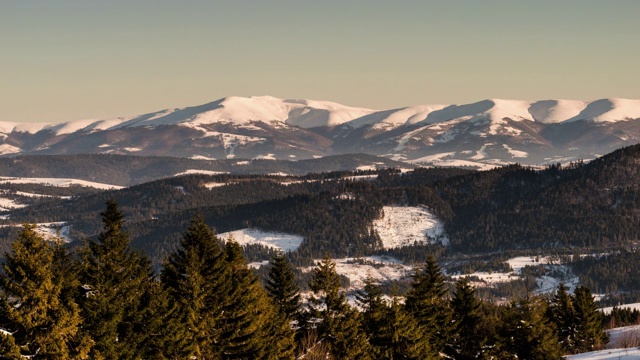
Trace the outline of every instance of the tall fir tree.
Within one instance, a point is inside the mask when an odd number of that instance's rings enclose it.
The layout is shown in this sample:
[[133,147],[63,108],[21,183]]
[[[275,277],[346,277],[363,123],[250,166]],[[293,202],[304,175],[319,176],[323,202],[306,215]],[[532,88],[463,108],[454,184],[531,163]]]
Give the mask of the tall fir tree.
[[4,273],[0,274],[0,287],[2,294],[0,301],[0,325],[4,330],[0,335],[0,357],[12,358],[57,359],[78,359],[87,358],[92,341],[80,331],[82,318],[77,304],[64,296],[65,285],[64,270],[57,268],[55,249],[42,236],[37,233],[35,225],[26,224],[12,245],[13,252],[6,255],[6,261],[3,267]]
[[79,299],[85,320],[84,327],[95,342],[90,356],[95,359],[136,359],[143,357],[146,341],[146,323],[150,320],[143,317],[146,312],[141,299],[148,290],[152,278],[149,260],[143,254],[131,250],[129,236],[124,230],[124,214],[119,210],[116,201],[111,198],[106,204],[106,210],[100,214],[103,222],[103,229],[97,241],[87,240],[82,250],[82,264],[80,274],[83,287],[86,291]]
[[429,335],[430,342],[435,351],[439,353],[443,352],[448,341],[451,335],[451,309],[448,301],[446,297],[448,292],[446,285],[444,276],[434,257],[430,255],[425,264],[421,269],[417,269],[413,276],[413,280],[406,296],[405,306],[408,313],[412,315]]
[[587,352],[602,349],[608,342],[608,336],[604,329],[602,314],[598,309],[591,292],[589,288],[585,286],[580,286],[575,289],[572,300],[575,311],[575,317],[576,321],[575,325],[576,329],[575,345],[574,350],[575,353]]
[[224,308],[223,323],[220,345],[223,359],[293,359],[295,350],[294,333],[287,318],[281,315],[267,294],[257,276],[248,267],[241,246],[231,238],[225,245],[225,259],[230,269],[231,283],[229,290],[229,301]]
[[568,292],[567,287],[562,283],[560,283],[556,292],[551,299],[548,312],[550,320],[556,325],[558,336],[558,341],[565,353],[575,353],[577,331],[576,322],[576,314],[572,298]]
[[558,360],[562,359],[562,348],[558,342],[555,326],[546,319],[547,303],[540,297],[534,296],[511,302],[509,306],[505,308],[501,318],[502,322],[500,328],[501,342],[500,346],[502,351],[499,357],[505,359]]
[[389,305],[383,298],[381,288],[372,278],[368,277],[362,290],[357,292],[356,298],[362,309],[364,332],[369,335],[369,342],[372,348],[372,358],[379,359],[436,359],[440,357],[431,349],[427,335],[414,318],[407,314],[397,297],[393,297]]
[[462,277],[456,283],[456,288],[451,300],[453,331],[450,342],[446,347],[446,353],[455,359],[464,360],[478,359],[482,355],[484,350],[485,336],[480,330],[482,319],[480,311],[481,301],[476,297],[474,288],[469,282],[468,277]]
[[266,281],[265,287],[269,295],[278,308],[281,314],[291,321],[298,320],[300,308],[300,297],[299,288],[295,280],[295,275],[292,267],[284,253],[279,252],[272,259]]
[[309,320],[306,331],[317,332],[318,342],[326,346],[328,351],[325,355],[337,359],[371,359],[371,350],[366,335],[362,329],[361,314],[347,303],[346,296],[341,289],[340,279],[335,269],[335,263],[327,256],[312,270],[312,278],[308,284],[313,294],[309,299]]
[[218,344],[221,334],[223,308],[229,303],[228,291],[231,285],[230,272],[225,259],[225,255],[213,233],[205,222],[203,216],[193,218],[189,227],[183,235],[177,250],[169,256],[162,269],[161,279],[168,295],[168,322],[173,330],[166,343],[168,358],[215,359],[219,357]]

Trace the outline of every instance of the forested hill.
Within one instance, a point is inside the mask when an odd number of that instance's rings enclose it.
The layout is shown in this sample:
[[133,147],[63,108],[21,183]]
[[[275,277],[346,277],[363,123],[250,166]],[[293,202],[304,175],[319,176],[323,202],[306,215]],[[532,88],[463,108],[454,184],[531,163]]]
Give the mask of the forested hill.
[[372,155],[360,154],[339,155],[307,160],[291,161],[260,159],[228,159],[218,160],[190,159],[170,157],[134,156],[103,154],[88,154],[86,155],[35,155],[11,157],[0,157],[0,175],[6,177],[70,178],[122,186],[130,186],[189,172],[229,173],[234,174],[271,174],[275,173],[297,175],[303,175],[313,172],[323,172],[352,170],[361,167],[374,169],[379,168],[400,167],[410,169],[416,166]]
[[[99,213],[107,199],[114,198],[124,211],[134,246],[145,250],[157,264],[173,249],[180,234],[194,214],[204,214],[207,223],[221,232],[251,227],[302,235],[305,241],[291,256],[301,262],[328,254],[333,257],[360,256],[383,252],[378,234],[372,228],[372,220],[382,217],[384,205],[423,205],[444,223],[450,244],[441,250],[451,253],[487,253],[506,250],[539,249],[571,250],[633,245],[638,237],[639,227],[637,210],[640,206],[639,181],[640,145],[619,150],[587,164],[577,163],[562,167],[558,165],[539,170],[513,165],[489,171],[477,172],[452,168],[419,169],[403,173],[395,170],[327,173],[297,177],[291,176],[191,175],[155,181],[115,191],[80,194],[70,199],[41,199],[28,207],[10,212],[10,222],[69,222],[72,226],[71,236],[77,240],[97,234],[100,227]],[[253,248],[252,259],[266,258],[268,252]],[[11,241],[14,234],[6,228],[1,228],[4,243]],[[426,256],[427,249],[418,247]],[[412,257],[421,252],[414,249]]]

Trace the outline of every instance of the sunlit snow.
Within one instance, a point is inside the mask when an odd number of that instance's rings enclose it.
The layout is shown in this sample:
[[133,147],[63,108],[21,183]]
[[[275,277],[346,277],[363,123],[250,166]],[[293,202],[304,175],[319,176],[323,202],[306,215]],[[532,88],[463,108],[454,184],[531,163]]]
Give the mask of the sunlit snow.
[[230,237],[241,245],[254,244],[259,244],[268,247],[281,250],[287,252],[296,250],[299,247],[303,240],[303,236],[282,233],[266,232],[256,229],[244,229],[223,233],[217,235],[222,241],[227,241]]
[[437,243],[448,244],[448,239],[444,233],[444,228],[442,222],[425,207],[384,206],[383,209],[384,214],[382,218],[373,222],[374,227],[381,239],[385,249],[411,245],[415,243]]

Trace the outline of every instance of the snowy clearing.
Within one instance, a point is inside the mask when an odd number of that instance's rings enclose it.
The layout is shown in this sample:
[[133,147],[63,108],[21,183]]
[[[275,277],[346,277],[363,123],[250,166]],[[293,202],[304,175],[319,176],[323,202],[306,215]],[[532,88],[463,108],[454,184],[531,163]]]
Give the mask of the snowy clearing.
[[225,242],[231,238],[241,245],[258,244],[268,247],[281,250],[287,252],[296,250],[299,247],[303,240],[303,236],[281,233],[266,232],[256,229],[243,229],[219,234],[216,236]]
[[211,182],[213,183],[208,183],[204,184],[204,187],[210,189],[211,189],[228,185],[231,183],[221,183]]
[[476,272],[469,274],[456,274],[451,277],[455,279],[463,277],[468,277],[477,278],[478,281],[473,282],[475,286],[490,286],[497,283],[508,282],[521,279],[522,269],[526,266],[533,266],[544,265],[553,269],[555,274],[560,274],[561,279],[549,276],[541,276],[536,279],[537,288],[535,292],[540,294],[549,293],[556,291],[561,281],[568,287],[569,291],[573,291],[578,284],[579,280],[578,277],[574,276],[569,267],[560,263],[555,257],[542,257],[522,256],[509,259],[506,261],[513,270],[505,273],[495,272]]
[[[40,223],[36,224],[36,232],[42,236],[43,236],[45,240],[53,240],[59,238],[66,242],[70,242],[70,236],[69,238],[70,230],[71,226],[64,222],[53,222],[49,223]],[[13,225],[0,225],[0,227],[18,227],[22,228],[22,224],[17,224]]]
[[4,177],[0,176],[0,183],[23,184],[38,184],[50,186],[67,187],[74,185],[78,185],[88,187],[104,190],[109,190],[114,189],[116,190],[124,188],[123,186],[99,183],[88,181],[75,179],[63,178],[26,178]]
[[607,350],[603,350],[567,356],[566,359],[577,360],[606,360],[623,359],[627,360],[636,359],[640,359],[640,348],[633,345],[636,344],[640,341],[640,325],[634,325],[606,330],[610,337],[610,339]]
[[213,171],[205,170],[190,169],[176,174],[173,176],[178,176],[196,174],[211,175],[215,175],[228,174],[228,172]]
[[424,207],[414,207],[384,206],[383,209],[384,214],[382,219],[374,220],[373,225],[383,243],[383,247],[386,249],[411,245],[415,243],[438,242],[444,245],[448,245],[448,239],[444,233],[444,228],[441,221]]
[[613,349],[597,351],[574,355],[570,355],[565,357],[565,359],[570,360],[636,360],[640,359],[640,349],[636,348],[632,348],[628,349]]
[[28,205],[20,204],[11,199],[4,198],[0,198],[0,211],[2,211],[20,208],[26,207]]
[[[362,289],[364,286],[364,281],[368,276],[380,282],[384,282],[401,279],[410,276],[413,272],[413,267],[402,263],[396,259],[384,256],[369,256],[360,258],[349,258],[333,259],[336,265],[336,272],[340,275],[346,276],[350,281],[350,286],[346,290]],[[299,268],[304,272],[309,272],[317,266]],[[322,260],[315,260],[314,263],[319,264]]]

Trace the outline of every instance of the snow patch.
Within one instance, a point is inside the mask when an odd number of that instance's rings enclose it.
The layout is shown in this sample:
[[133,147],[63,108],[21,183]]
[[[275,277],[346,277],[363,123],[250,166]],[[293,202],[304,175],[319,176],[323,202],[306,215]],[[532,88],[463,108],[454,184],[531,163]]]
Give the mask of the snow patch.
[[2,144],[1,146],[0,144],[0,155],[14,154],[19,153],[22,151],[20,148],[10,145],[6,144]]
[[123,186],[112,185],[87,181],[83,180],[64,178],[26,178],[4,177],[0,176],[0,183],[23,184],[40,184],[49,186],[64,187],[68,187],[73,185],[77,185],[104,190],[109,190],[114,189],[116,190],[124,188]]
[[241,245],[254,244],[259,244],[268,247],[281,250],[287,252],[296,250],[299,247],[303,240],[303,236],[281,233],[267,232],[256,229],[252,229],[248,228],[219,234],[217,236],[220,240],[227,241],[231,238]]
[[193,155],[189,158],[195,160],[216,160],[216,158],[207,157],[202,155]]
[[178,176],[194,174],[214,175],[227,174],[229,173],[227,172],[214,171],[206,170],[190,169],[179,173],[177,173],[173,176]]
[[380,237],[384,248],[387,249],[411,245],[415,243],[423,244],[426,243],[440,243],[444,245],[448,245],[448,238],[445,236],[443,223],[434,215],[424,207],[414,207],[384,206],[383,209],[384,214],[382,218],[374,221],[373,224],[374,228]]
[[503,146],[513,158],[524,158],[528,157],[529,154],[527,152],[511,149],[507,144],[503,144]]

